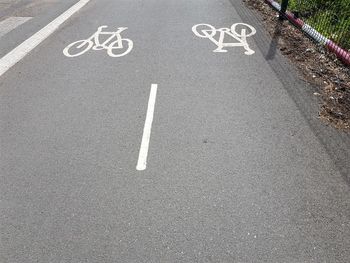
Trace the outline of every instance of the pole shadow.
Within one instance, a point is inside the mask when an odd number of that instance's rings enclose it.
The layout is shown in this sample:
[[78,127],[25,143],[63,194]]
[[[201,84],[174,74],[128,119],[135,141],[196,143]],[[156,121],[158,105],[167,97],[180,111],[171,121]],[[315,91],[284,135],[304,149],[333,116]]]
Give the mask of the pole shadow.
[[275,56],[277,51],[278,45],[279,40],[281,35],[284,20],[278,19],[277,18],[275,29],[270,43],[268,52],[265,58],[266,60],[270,60],[274,59]]

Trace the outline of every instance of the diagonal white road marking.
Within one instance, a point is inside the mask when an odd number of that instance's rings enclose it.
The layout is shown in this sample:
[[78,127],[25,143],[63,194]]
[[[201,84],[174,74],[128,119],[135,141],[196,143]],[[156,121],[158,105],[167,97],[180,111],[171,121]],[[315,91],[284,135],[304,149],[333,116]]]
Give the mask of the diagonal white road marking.
[[19,26],[23,24],[32,18],[33,17],[10,17],[0,22],[0,38],[5,35]]
[[0,59],[0,77],[8,70],[27,55],[31,51],[49,36],[55,31],[59,28],[59,26],[63,23],[84,6],[91,0],[80,0],[80,1],[67,10],[62,14],[43,28],[11,51]]

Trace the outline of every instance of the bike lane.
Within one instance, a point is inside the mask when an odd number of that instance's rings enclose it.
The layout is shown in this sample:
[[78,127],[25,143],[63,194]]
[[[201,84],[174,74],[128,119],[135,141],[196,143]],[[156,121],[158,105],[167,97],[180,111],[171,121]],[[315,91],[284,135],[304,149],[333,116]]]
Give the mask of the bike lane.
[[[116,262],[150,262],[161,261],[172,262],[215,261],[219,262],[267,260],[273,262],[282,261],[341,258],[347,256],[345,238],[348,233],[348,195],[339,175],[278,79],[267,65],[252,38],[247,41],[256,54],[246,57],[243,47],[229,48],[227,53],[212,53],[216,46],[208,40],[196,37],[191,29],[194,24],[207,23],[217,27],[228,27],[237,22],[243,22],[228,1],[178,1],[172,3],[155,1],[104,1],[92,1],[17,65],[1,77],[2,167],[4,173],[1,191],[5,202],[2,220],[9,242],[4,245],[4,259],[8,261],[45,262]],[[133,51],[121,58],[110,58],[104,50],[88,52],[76,58],[66,58],[62,52],[69,43],[91,36],[102,25],[108,25],[111,30],[121,26],[129,27],[122,36],[134,41]],[[141,140],[151,83],[159,84],[151,136],[147,170],[141,172],[135,169]]]
[[[300,111],[262,55],[254,39],[264,34],[260,31],[248,41],[255,54],[247,57],[242,47],[228,48],[228,53],[211,53],[217,47],[208,40],[198,38],[188,29],[191,24],[207,23],[218,28],[227,27],[240,22],[251,24],[251,20],[244,22],[228,2],[202,1],[197,3],[178,3],[182,8],[175,4],[168,6],[167,18],[168,26],[157,30],[159,39],[171,39],[166,46],[161,42],[162,68],[168,75],[169,90],[159,90],[157,110],[160,114],[152,132],[152,142],[149,160],[148,172],[159,181],[159,189],[165,188],[164,197],[171,195],[175,206],[170,211],[183,215],[174,222],[174,236],[183,240],[171,239],[188,256],[187,261],[208,257],[218,262],[261,262],[295,262],[315,260],[333,260],[346,261],[349,229],[348,220],[349,214],[344,207],[349,207],[348,188],[340,174],[335,168],[325,150],[314,135]],[[162,171],[157,173],[152,168]]]

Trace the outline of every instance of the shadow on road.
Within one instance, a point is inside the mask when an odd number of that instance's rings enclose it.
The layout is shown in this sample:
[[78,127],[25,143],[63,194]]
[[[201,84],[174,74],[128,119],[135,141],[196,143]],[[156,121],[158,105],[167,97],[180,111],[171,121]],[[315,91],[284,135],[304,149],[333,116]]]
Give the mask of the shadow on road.
[[265,58],[267,59],[265,60],[270,60],[274,59],[276,52],[278,44],[281,34],[284,20],[277,19],[275,28],[270,44],[268,52]]

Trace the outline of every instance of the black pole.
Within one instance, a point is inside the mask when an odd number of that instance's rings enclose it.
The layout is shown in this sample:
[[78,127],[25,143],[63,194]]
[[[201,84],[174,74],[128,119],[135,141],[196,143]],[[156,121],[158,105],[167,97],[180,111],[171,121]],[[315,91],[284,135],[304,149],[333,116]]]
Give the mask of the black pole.
[[283,20],[285,17],[285,13],[287,9],[288,5],[288,1],[290,0],[282,0],[281,9],[279,17],[280,20]]

